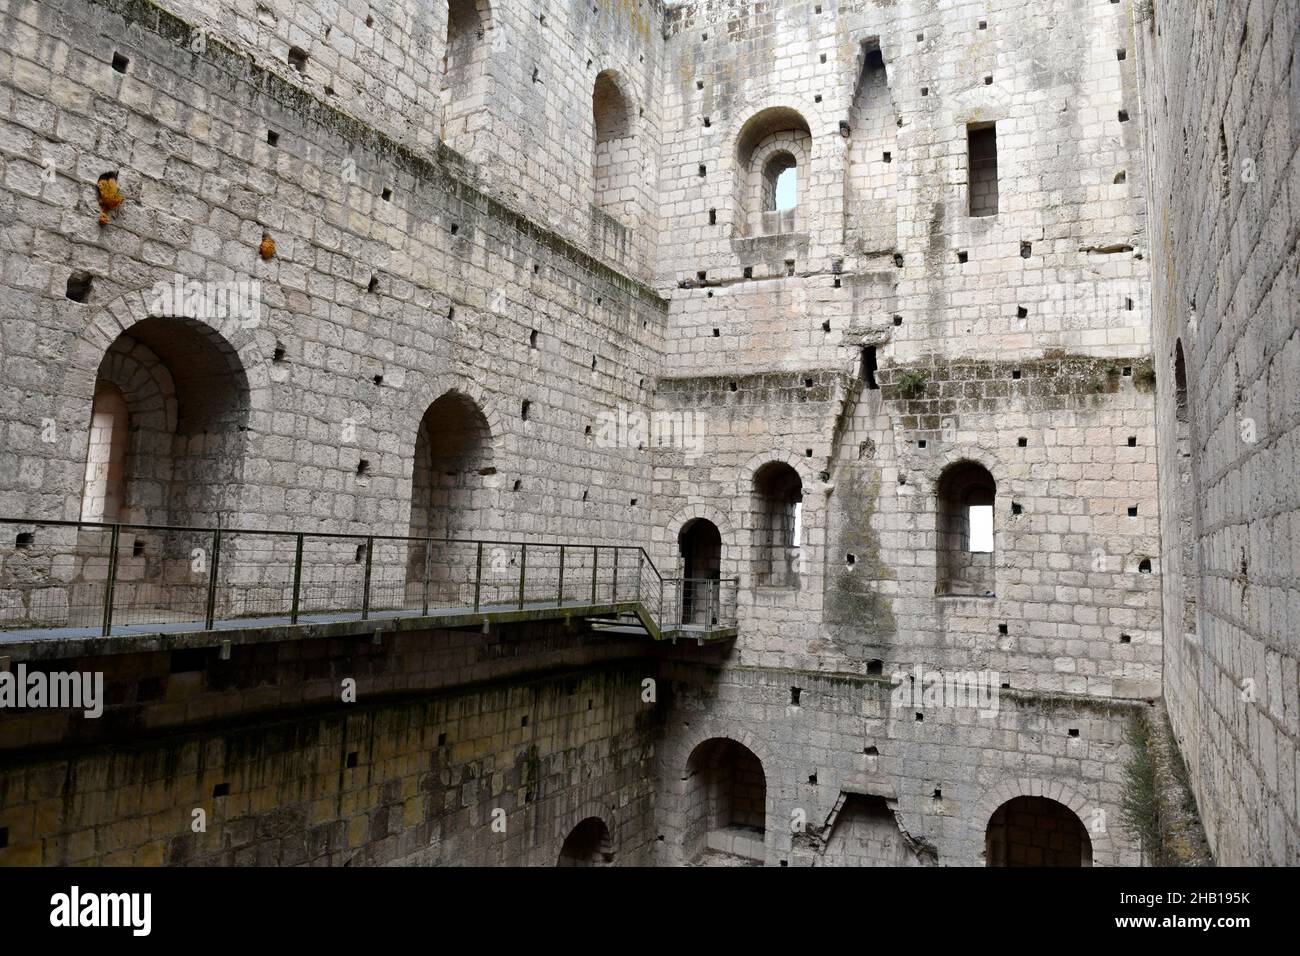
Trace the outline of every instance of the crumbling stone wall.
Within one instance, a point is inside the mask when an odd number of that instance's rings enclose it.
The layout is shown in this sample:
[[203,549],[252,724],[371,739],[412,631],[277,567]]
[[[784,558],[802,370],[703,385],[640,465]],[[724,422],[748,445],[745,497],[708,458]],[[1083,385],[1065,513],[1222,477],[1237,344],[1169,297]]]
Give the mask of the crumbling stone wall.
[[1215,859],[1225,865],[1296,865],[1300,860],[1300,697],[1297,680],[1300,652],[1295,623],[1300,612],[1300,483],[1296,481],[1300,430],[1300,344],[1296,197],[1300,135],[1300,5],[1284,2],[1145,4],[1136,9],[1152,202],[1153,304],[1162,523],[1164,684],[1169,715]]

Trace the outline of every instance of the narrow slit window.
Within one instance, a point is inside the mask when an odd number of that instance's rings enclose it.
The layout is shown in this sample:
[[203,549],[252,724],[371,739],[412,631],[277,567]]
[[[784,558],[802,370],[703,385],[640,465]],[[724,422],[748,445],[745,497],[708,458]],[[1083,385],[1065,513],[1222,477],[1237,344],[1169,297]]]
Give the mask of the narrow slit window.
[[997,144],[995,123],[968,127],[968,166],[969,214],[973,217],[992,216],[998,214],[999,198]]

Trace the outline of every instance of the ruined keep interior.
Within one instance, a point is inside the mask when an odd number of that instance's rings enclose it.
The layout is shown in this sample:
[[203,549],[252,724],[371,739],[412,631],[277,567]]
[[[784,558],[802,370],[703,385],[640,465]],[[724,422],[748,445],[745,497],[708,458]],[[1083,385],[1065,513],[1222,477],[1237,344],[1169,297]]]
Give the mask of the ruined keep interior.
[[1073,866],[1300,865],[1300,250],[1300,0],[239,0],[0,0],[0,676],[102,674],[102,710],[0,702],[0,865]]

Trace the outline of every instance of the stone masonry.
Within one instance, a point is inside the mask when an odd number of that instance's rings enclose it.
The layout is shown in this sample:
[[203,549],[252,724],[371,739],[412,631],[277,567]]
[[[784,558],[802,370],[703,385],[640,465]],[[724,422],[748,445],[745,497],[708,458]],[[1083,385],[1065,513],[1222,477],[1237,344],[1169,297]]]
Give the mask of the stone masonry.
[[[666,579],[682,579],[681,614],[707,617],[718,594],[733,594],[737,637],[708,646],[599,635],[572,621],[523,621],[500,628],[279,628],[195,636],[6,642],[4,631],[53,614],[69,626],[105,569],[91,530],[0,525],[0,669],[104,670],[109,689],[105,718],[0,712],[0,864],[1135,865],[1166,859],[1130,808],[1147,752],[1132,735],[1162,701],[1216,862],[1299,865],[1300,457],[1296,0],[682,0],[414,0],[0,0],[0,518],[641,547]],[[121,572],[124,600],[203,601],[189,565],[199,533],[138,529]],[[158,292],[190,283],[249,296],[245,310],[167,309]],[[236,539],[230,553],[267,588],[290,555]],[[409,551],[396,591],[457,570]],[[339,702],[337,682],[356,677],[358,703]]]

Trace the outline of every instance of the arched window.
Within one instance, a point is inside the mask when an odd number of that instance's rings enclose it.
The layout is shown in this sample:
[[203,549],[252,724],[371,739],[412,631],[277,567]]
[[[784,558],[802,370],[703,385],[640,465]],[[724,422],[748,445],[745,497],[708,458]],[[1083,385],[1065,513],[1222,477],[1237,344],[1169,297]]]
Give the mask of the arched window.
[[1195,635],[1197,631],[1197,537],[1195,515],[1192,448],[1192,430],[1184,353],[1180,339],[1175,344],[1174,366],[1175,396],[1175,460],[1177,471],[1177,482],[1175,486],[1179,576],[1182,594],[1182,627],[1184,635]]
[[682,569],[680,591],[681,622],[685,624],[707,625],[716,623],[719,615],[719,587],[721,560],[721,536],[716,526],[705,518],[696,518],[684,525],[678,537]]
[[630,224],[640,173],[635,146],[635,138],[631,105],[614,71],[606,70],[597,75],[593,91],[593,119],[594,141],[593,172],[595,205],[625,224]]
[[607,866],[613,863],[613,848],[608,828],[600,817],[590,817],[580,822],[566,837],[557,861],[557,866],[564,867],[595,866]]
[[486,32],[490,25],[490,12],[487,0],[449,0],[447,30],[440,95],[443,109],[443,140],[456,149],[468,152],[472,144],[472,137],[479,126],[486,125],[486,66],[488,47]]
[[808,124],[797,111],[783,107],[774,107],[756,114],[742,128],[736,145],[736,178],[734,194],[736,232],[744,237],[794,233],[802,227],[798,194],[799,170],[804,170],[803,181],[808,182],[807,171],[810,167],[812,139]]
[[1071,809],[1055,800],[1043,797],[1021,796],[1004,803],[992,815],[986,831],[986,865],[992,867],[1075,867],[1092,865],[1092,847],[1090,838],[1083,824]]
[[753,493],[754,567],[756,584],[783,587],[798,587],[799,550],[802,536],[802,481],[793,467],[781,462],[770,462],[755,472]]
[[728,738],[713,738],[698,745],[688,759],[684,780],[683,805],[683,851],[688,860],[708,853],[736,856],[761,862],[765,857],[766,785],[763,767],[758,757],[745,746]]
[[991,596],[994,592],[994,512],[996,484],[988,470],[975,462],[963,461],[950,466],[941,476],[938,486],[936,529],[937,537],[937,594]]

